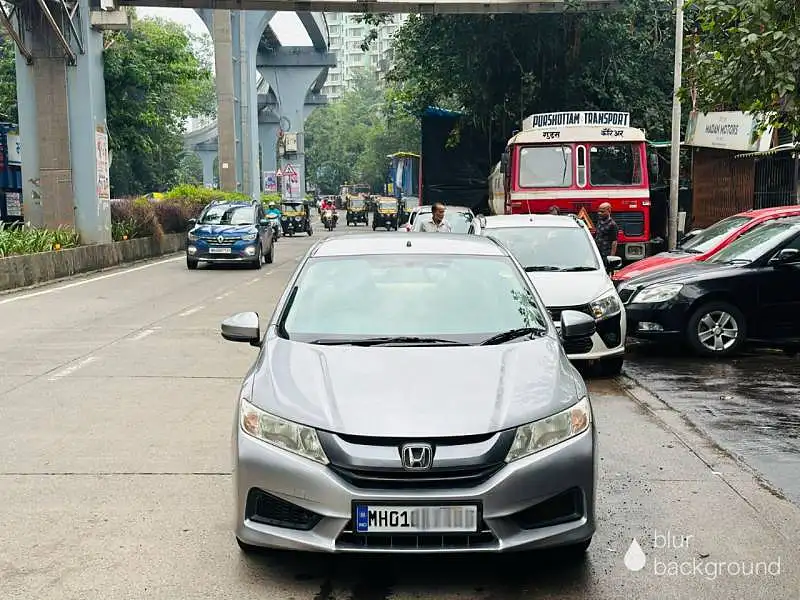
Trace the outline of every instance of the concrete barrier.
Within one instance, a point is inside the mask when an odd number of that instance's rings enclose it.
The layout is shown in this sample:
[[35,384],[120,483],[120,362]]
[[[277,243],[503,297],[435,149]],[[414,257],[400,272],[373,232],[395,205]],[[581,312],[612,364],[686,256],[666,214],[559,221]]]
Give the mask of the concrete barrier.
[[164,234],[160,242],[151,237],[133,239],[124,241],[83,246],[56,251],[0,258],[0,291],[24,287],[81,273],[96,271],[126,263],[178,252],[186,247],[186,233]]

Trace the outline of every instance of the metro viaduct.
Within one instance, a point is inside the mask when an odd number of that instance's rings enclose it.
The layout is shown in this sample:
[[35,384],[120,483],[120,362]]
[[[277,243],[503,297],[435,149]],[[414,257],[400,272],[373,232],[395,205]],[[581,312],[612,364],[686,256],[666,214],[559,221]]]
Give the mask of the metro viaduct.
[[[15,0],[0,5],[0,23],[15,41],[19,122],[22,141],[23,208],[26,221],[40,227],[75,226],[85,244],[111,242],[108,136],[103,69],[103,29],[123,29],[129,26],[123,5],[172,7],[197,9],[214,38],[218,105],[218,140],[221,188],[231,190],[240,189],[256,198],[260,190],[258,162],[259,118],[257,71],[261,73],[274,97],[272,115],[298,134],[298,155],[302,155],[302,130],[309,90],[318,91],[335,59],[328,54],[327,28],[321,11],[389,13],[504,13],[609,10],[618,7],[618,0],[578,0],[578,8],[572,1],[552,0],[529,2],[518,0],[428,0],[413,2],[402,0],[313,0],[304,2],[289,0]],[[310,49],[285,48],[261,43],[275,10],[297,11],[313,44]],[[306,188],[301,174],[300,189]]]

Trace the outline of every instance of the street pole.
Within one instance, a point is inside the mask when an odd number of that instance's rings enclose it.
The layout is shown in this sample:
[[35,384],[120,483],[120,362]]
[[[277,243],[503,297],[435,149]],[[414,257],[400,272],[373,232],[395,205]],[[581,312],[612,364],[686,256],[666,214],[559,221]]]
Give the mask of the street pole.
[[678,95],[682,82],[683,23],[683,0],[676,0],[675,39],[674,82],[672,121],[671,152],[671,169],[668,226],[668,249],[672,250],[676,248],[677,244],[679,202],[681,122],[681,105]]

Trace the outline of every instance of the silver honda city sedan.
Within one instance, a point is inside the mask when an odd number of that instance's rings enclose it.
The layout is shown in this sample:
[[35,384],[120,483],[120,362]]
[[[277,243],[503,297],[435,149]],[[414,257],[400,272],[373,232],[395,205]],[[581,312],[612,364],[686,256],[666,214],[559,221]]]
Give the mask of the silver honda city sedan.
[[596,431],[585,382],[566,357],[561,341],[590,337],[596,329],[592,317],[569,309],[562,312],[560,335],[522,268],[503,245],[489,238],[451,234],[390,236],[369,234],[328,238],[316,244],[300,263],[263,331],[257,312],[240,313],[222,322],[222,337],[259,347],[258,356],[240,388],[233,437],[237,540],[244,551],[264,547],[329,552],[492,552],[562,547],[582,558],[595,531]]

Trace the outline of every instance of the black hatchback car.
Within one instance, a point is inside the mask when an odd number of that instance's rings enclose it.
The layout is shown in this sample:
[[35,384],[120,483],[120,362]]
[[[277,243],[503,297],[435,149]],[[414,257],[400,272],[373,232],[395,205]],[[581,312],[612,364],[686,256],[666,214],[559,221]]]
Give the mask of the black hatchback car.
[[249,263],[253,268],[260,269],[263,263],[272,263],[274,255],[274,231],[260,202],[231,202],[215,201],[206,206],[197,220],[191,221],[192,227],[188,233],[186,256],[188,269],[196,269],[200,262],[214,262],[231,263],[242,262]]
[[617,290],[626,307],[628,335],[636,338],[685,341],[699,355],[722,356],[734,353],[747,341],[772,345],[796,347],[800,344],[800,217],[789,217],[770,221],[751,230],[704,262],[691,263],[630,279]]

